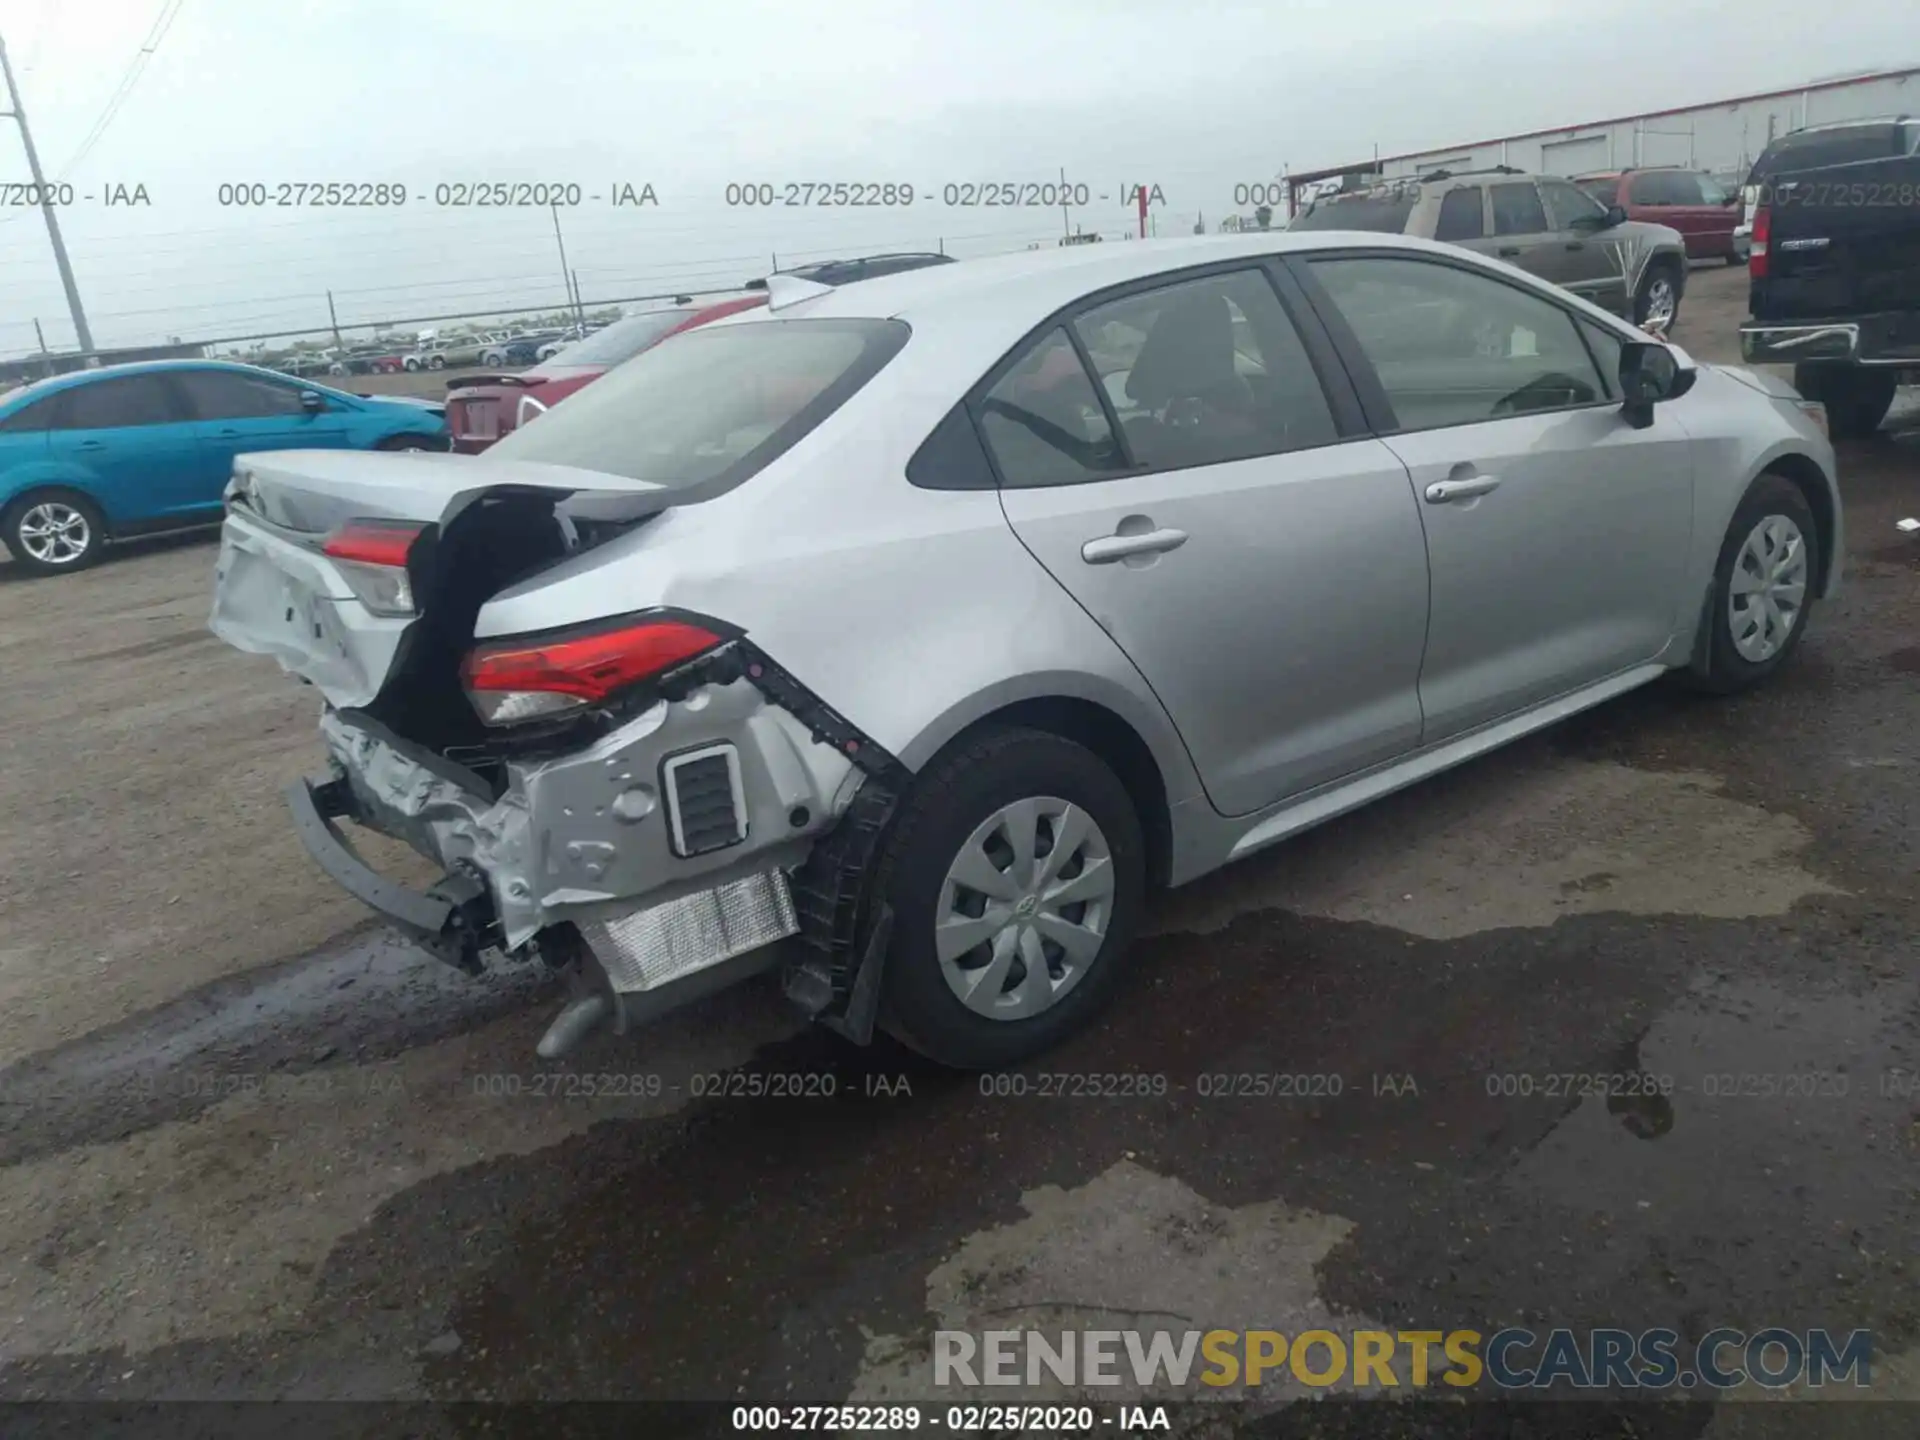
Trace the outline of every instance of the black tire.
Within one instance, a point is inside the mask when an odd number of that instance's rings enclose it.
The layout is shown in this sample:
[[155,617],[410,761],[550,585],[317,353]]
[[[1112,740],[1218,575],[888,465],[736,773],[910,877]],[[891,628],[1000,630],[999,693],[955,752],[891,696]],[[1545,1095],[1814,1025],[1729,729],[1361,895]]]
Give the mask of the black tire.
[[[1794,652],[1806,630],[1815,604],[1815,585],[1823,540],[1806,498],[1796,484],[1770,471],[1757,477],[1734,512],[1720,550],[1708,612],[1702,621],[1706,625],[1707,663],[1704,672],[1696,670],[1681,672],[1686,683],[1693,689],[1712,694],[1732,694],[1757,686],[1772,676]],[[1748,537],[1769,516],[1784,516],[1798,528],[1808,550],[1804,593],[1783,645],[1769,657],[1756,661],[1744,657],[1736,647],[1731,601],[1735,567]]]
[[[1042,731],[1010,728],[987,731],[966,740],[920,773],[902,804],[875,869],[872,895],[891,907],[893,914],[880,1021],[883,1027],[921,1054],[952,1069],[979,1070],[1009,1066],[1047,1049],[1089,1020],[1111,997],[1124,976],[1124,959],[1138,922],[1146,873],[1141,825],[1125,787],[1097,756],[1077,743]],[[1027,797],[1055,797],[1086,811],[1105,838],[1116,885],[1102,941],[1079,980],[1048,1008],[1023,1019],[993,1019],[967,1008],[943,976],[935,946],[934,929],[948,870],[973,832],[1003,807]]]
[[[39,577],[70,573],[88,568],[98,562],[108,539],[103,517],[97,505],[84,495],[68,489],[48,488],[31,491],[19,497],[6,509],[0,536],[16,563],[29,575]],[[68,560],[48,561],[37,557],[29,550],[21,532],[22,523],[42,505],[58,505],[79,516],[88,539],[80,553]]]
[[1730,251],[1724,258],[1729,268],[1744,266],[1748,263],[1747,258],[1736,251]]
[[382,451],[395,452],[434,451],[447,449],[446,444],[431,437],[414,434],[405,434],[388,437],[378,442],[374,448]]
[[1669,331],[1676,325],[1684,289],[1683,267],[1667,258],[1650,262],[1643,274],[1634,297],[1632,321],[1637,325],[1643,325],[1648,319],[1656,284],[1663,279],[1673,288],[1673,306],[1668,325]]
[[1826,406],[1830,436],[1835,439],[1863,439],[1875,434],[1890,409],[1898,387],[1898,372],[1894,369],[1810,363],[1795,366],[1793,382],[1803,396]]
[[429,358],[428,363],[429,368],[436,370],[440,370],[446,368],[446,359],[442,356],[436,355]]

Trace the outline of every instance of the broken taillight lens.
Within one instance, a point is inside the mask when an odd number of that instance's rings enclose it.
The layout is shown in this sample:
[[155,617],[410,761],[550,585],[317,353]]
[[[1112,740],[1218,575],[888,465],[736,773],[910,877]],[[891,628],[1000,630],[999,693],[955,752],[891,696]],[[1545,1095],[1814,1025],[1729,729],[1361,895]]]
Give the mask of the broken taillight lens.
[[542,638],[509,639],[481,644],[466,657],[461,677],[476,712],[489,724],[502,725],[564,713],[597,703],[632,685],[659,675],[724,643],[726,637],[699,624],[675,617],[627,617],[586,629],[558,633]]
[[410,616],[417,613],[407,561],[412,548],[426,527],[415,523],[378,520],[353,520],[339,527],[324,540],[322,549],[365,608],[372,614],[389,618]]

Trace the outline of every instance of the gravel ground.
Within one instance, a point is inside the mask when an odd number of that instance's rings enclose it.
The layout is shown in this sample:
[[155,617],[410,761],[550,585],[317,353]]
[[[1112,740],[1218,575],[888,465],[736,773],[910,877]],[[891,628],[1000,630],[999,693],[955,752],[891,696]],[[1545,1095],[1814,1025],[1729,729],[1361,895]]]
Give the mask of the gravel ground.
[[[1222,1326],[1657,1325],[1873,1329],[1879,1394],[1916,1394],[1913,1263],[1920,1134],[1920,972],[1915,969],[1920,547],[1892,525],[1920,508],[1920,435],[1911,406],[1883,437],[1843,452],[1851,576],[1777,684],[1727,703],[1646,690],[1203,881],[1158,903],[1129,989],[1103,1023],[1028,1073],[1161,1076],[1164,1094],[1104,1099],[988,1094],[881,1044],[863,1053],[798,1027],[764,987],[737,991],[632,1038],[598,1037],[556,1072],[531,1060],[554,999],[538,974],[468,983],[387,938],[302,857],[276,790],[317,761],[311,693],[204,634],[213,549],[202,539],[148,545],[59,583],[0,582],[7,765],[0,781],[0,1396],[147,1399],[727,1398],[832,1401],[913,1391],[932,1328],[1094,1324],[1093,1313],[1204,1311]],[[1760,1435],[1780,1407],[1629,1402],[1501,1429],[1479,1409],[1319,1405],[1282,1410],[1266,1433]],[[1499,1077],[1635,1070],[1675,1078],[1664,1105],[1497,1094]],[[1738,272],[1698,271],[1675,338],[1709,360],[1727,355],[1743,295]],[[1218,1098],[1203,1075],[1336,1075],[1340,1092],[1297,1101]],[[1844,1075],[1844,1095],[1730,1099],[1716,1075]],[[834,1099],[726,1099],[706,1077],[802,1072]],[[1862,1434],[1905,1433],[1917,1412],[1865,1411]]]

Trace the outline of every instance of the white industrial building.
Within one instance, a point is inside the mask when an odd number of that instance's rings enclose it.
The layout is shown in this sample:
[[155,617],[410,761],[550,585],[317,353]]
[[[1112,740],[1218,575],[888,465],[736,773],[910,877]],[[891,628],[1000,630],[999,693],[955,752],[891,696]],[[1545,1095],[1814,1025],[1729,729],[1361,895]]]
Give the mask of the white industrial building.
[[1286,177],[1294,194],[1327,181],[1369,175],[1386,177],[1413,176],[1439,169],[1480,168],[1505,165],[1532,172],[1571,175],[1638,166],[1683,165],[1711,172],[1743,174],[1773,136],[1812,124],[1920,113],[1920,66],[1824,79],[1792,88],[1378,158]]

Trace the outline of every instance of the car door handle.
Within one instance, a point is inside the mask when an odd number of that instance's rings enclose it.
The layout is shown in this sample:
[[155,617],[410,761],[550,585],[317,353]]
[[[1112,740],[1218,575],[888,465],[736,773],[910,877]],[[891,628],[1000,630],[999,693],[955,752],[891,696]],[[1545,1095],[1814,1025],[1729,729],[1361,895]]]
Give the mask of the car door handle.
[[1087,541],[1081,548],[1082,559],[1089,564],[1107,564],[1137,555],[1169,552],[1184,544],[1188,538],[1186,532],[1176,529],[1164,528],[1137,535],[1114,535]]
[[1499,247],[1496,254],[1501,257],[1518,257],[1522,252],[1520,247],[1516,246]]
[[106,448],[105,443],[97,440],[86,440],[78,443],[77,448],[81,450],[100,450]]
[[1424,491],[1426,502],[1434,504],[1442,504],[1484,495],[1496,489],[1500,483],[1498,477],[1485,474],[1476,474],[1459,478],[1436,481],[1429,484]]

